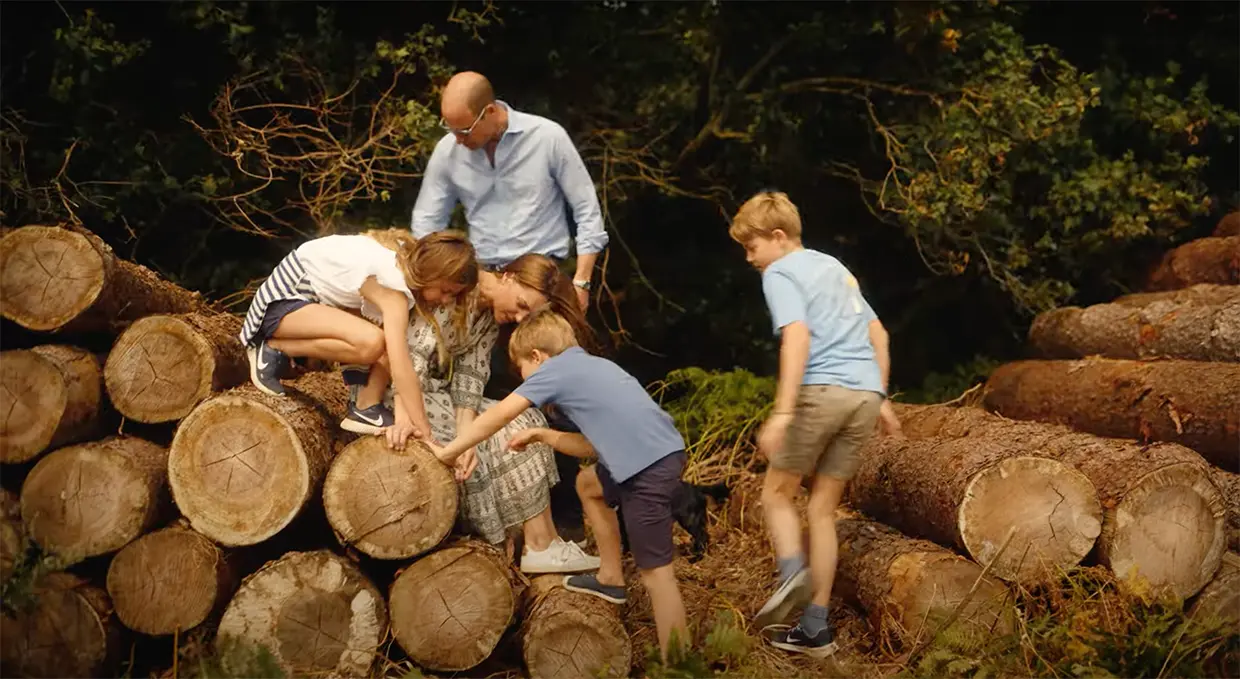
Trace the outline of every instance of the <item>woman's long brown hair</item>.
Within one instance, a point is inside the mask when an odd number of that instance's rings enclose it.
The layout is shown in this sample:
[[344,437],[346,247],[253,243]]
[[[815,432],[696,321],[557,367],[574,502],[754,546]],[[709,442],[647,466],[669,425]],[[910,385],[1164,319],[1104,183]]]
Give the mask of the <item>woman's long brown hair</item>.
[[593,354],[599,354],[602,348],[595,333],[586,320],[571,280],[561,272],[554,260],[540,254],[527,254],[520,257],[502,269],[502,273],[513,276],[516,281],[539,292],[547,298],[552,309],[567,320],[572,327],[578,343],[587,351]]

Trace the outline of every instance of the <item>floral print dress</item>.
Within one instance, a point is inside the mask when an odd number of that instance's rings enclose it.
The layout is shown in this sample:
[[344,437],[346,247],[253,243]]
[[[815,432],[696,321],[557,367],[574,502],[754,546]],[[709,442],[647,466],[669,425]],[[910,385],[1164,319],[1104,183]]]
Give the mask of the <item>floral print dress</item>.
[[[477,535],[492,544],[504,543],[508,532],[548,508],[551,488],[559,481],[553,450],[545,444],[532,444],[521,452],[508,452],[507,442],[520,430],[547,426],[545,416],[536,408],[529,408],[497,433],[477,446],[478,467],[463,484],[457,527],[464,532]],[[435,438],[445,444],[456,436],[456,408],[468,408],[480,414],[497,402],[482,396],[491,372],[491,353],[500,331],[489,309],[478,309],[476,292],[467,300],[461,300],[470,307],[463,332],[453,321],[453,307],[440,308],[434,313],[449,355],[448,365],[441,364],[437,336],[433,325],[416,313],[407,336],[410,353],[423,390],[425,407]]]

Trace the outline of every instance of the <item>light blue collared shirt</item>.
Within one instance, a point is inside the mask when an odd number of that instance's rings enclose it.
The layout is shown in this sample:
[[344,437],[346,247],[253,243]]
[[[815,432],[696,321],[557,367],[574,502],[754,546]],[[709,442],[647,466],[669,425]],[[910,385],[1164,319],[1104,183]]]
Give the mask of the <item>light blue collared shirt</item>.
[[564,128],[548,118],[516,111],[500,100],[496,103],[508,109],[508,126],[495,149],[495,168],[491,167],[485,149],[471,150],[457,143],[454,134],[446,134],[437,144],[430,157],[412,214],[411,229],[417,239],[447,227],[457,201],[463,204],[469,228],[469,237],[483,266],[504,266],[524,254],[536,253],[564,259],[570,253],[570,237],[565,200],[570,207],[577,227],[577,253],[585,254],[602,252],[608,241],[595,188],[582,159]]

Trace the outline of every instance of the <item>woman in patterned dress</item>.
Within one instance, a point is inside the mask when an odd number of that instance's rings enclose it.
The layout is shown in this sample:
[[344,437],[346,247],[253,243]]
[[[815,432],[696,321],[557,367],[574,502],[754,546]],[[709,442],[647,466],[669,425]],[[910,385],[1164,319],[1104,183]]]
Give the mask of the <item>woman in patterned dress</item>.
[[[458,429],[496,402],[482,397],[491,372],[491,354],[502,324],[518,322],[534,309],[547,304],[570,320],[583,343],[590,344],[594,337],[583,317],[573,285],[559,270],[553,259],[530,253],[496,272],[480,271],[476,289],[454,305],[415,315],[408,336],[410,353],[421,382],[424,403],[434,439],[441,442],[452,441]],[[505,541],[511,550],[510,530],[523,529],[526,549],[520,561],[523,573],[575,572],[598,569],[599,558],[585,554],[577,544],[560,539],[550,515],[550,491],[559,479],[553,449],[541,444],[527,448],[528,454],[512,455],[505,447],[514,434],[522,429],[548,426],[544,414],[532,407],[494,436],[461,457],[457,467],[458,482],[463,479],[459,527],[496,545]],[[396,447],[402,445],[411,424],[399,416],[388,437]]]

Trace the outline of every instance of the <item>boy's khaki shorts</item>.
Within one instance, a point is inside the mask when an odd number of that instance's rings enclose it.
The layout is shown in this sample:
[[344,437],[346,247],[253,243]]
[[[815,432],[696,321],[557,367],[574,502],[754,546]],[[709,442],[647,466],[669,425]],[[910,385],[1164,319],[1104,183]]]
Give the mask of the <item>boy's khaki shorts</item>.
[[793,416],[786,433],[783,450],[770,458],[771,467],[807,476],[813,474],[826,475],[843,480],[852,479],[859,465],[861,449],[875,431],[883,397],[875,392],[851,389],[834,385],[802,385],[799,390]]

